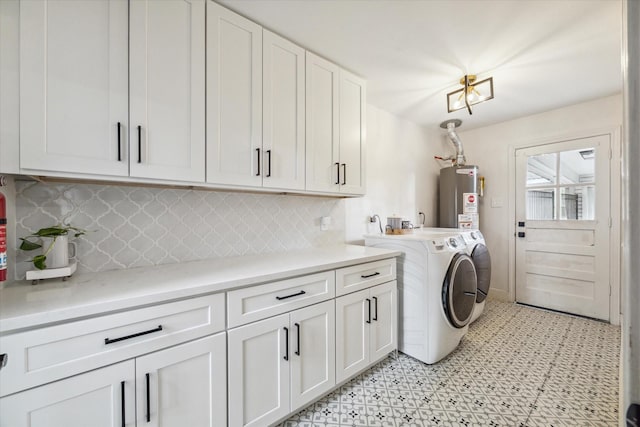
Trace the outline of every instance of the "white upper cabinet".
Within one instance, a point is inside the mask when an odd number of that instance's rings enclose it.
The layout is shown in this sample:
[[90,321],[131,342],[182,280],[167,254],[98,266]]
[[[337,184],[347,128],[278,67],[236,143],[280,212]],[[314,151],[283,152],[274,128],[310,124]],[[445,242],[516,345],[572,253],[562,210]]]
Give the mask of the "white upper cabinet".
[[207,182],[213,183],[246,186],[261,186],[264,167],[262,160],[262,27],[209,0],[207,4],[207,92],[206,96],[207,112]]
[[128,122],[128,4],[126,0],[111,0],[89,1],[60,0],[20,1],[20,169],[128,176],[127,128]]
[[205,0],[171,0],[159,1],[139,0],[51,1],[21,1],[20,22],[21,54],[21,109],[20,162],[21,169],[160,179],[164,180],[204,182],[205,160]]
[[205,172],[205,0],[173,0],[167,1],[133,0],[130,4],[130,111],[131,125],[129,129],[130,153],[130,175],[134,177],[155,178],[166,180],[204,182]]
[[306,189],[312,191],[352,194],[364,194],[365,95],[366,89],[364,80],[307,51],[306,95]]
[[307,51],[306,60],[306,189],[311,191],[334,192],[339,192],[339,184],[338,175],[339,171],[338,120],[338,95],[339,67]]
[[304,190],[305,183],[305,50],[285,39],[267,30],[263,30],[263,139],[262,143],[264,168],[262,172],[262,183],[263,187]]
[[340,84],[339,97],[340,101],[339,114],[339,148],[340,170],[340,192],[352,194],[365,194],[364,158],[365,136],[365,100],[366,92],[365,81],[346,71],[340,70]]

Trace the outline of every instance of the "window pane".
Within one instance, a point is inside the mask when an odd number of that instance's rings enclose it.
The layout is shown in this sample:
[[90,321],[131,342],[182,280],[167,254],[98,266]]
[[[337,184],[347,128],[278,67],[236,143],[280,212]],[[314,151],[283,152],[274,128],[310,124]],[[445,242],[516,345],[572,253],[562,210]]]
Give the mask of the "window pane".
[[586,186],[581,186],[561,187],[560,191],[561,195],[560,200],[560,219],[565,220],[595,220],[595,185],[588,185]]
[[556,184],[556,165],[557,153],[552,153],[550,154],[544,154],[528,157],[527,162],[527,186],[541,185]]
[[595,148],[587,148],[578,150],[568,151],[560,153],[560,184],[570,184],[595,183]]
[[526,209],[527,214],[525,219],[529,220],[554,220],[555,200],[555,189],[541,189],[539,190],[527,190]]

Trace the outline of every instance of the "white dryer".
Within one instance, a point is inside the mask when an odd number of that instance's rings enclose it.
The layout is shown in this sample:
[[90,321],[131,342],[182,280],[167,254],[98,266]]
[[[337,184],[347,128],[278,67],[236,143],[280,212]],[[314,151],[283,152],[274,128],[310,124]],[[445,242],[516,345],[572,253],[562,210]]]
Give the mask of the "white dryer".
[[436,363],[455,349],[466,332],[473,313],[476,297],[476,272],[472,259],[467,253],[464,240],[458,233],[452,235],[450,231],[435,231],[430,233],[423,231],[405,235],[365,235],[365,244],[369,246],[393,249],[404,253],[399,258],[397,271],[399,302],[399,351],[429,364]]
[[478,230],[461,230],[461,234],[467,246],[467,253],[473,260],[477,276],[477,287],[478,289],[475,308],[470,322],[474,322],[482,313],[484,309],[489,291],[491,279],[491,258],[483,234]]
[[424,228],[415,230],[416,233],[434,234],[458,234],[464,239],[466,246],[466,252],[473,260],[477,276],[477,285],[478,291],[474,311],[470,323],[474,322],[482,313],[485,307],[491,280],[491,258],[483,234],[478,230],[474,230],[450,228]]

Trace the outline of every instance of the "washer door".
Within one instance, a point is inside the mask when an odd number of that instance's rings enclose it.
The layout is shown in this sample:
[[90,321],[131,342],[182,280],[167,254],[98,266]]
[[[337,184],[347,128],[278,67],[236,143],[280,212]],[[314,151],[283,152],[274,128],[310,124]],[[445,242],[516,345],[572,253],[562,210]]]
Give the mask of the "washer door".
[[479,303],[483,302],[486,298],[489,292],[491,276],[491,258],[487,247],[483,244],[477,244],[472,252],[471,256],[476,270],[477,278],[477,293],[476,302]]
[[444,279],[442,297],[444,310],[451,324],[457,328],[461,328],[468,324],[471,318],[475,304],[477,292],[477,279],[475,267],[472,259],[467,254],[459,253],[454,256]]

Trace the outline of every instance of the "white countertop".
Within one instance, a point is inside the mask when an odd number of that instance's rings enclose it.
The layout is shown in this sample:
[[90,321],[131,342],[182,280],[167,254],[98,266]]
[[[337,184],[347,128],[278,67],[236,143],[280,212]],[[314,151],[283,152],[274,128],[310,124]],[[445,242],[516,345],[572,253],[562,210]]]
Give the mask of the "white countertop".
[[67,281],[56,279],[35,285],[25,281],[11,283],[0,290],[0,333],[4,334],[55,322],[59,322],[166,301],[228,290],[341,267],[393,257],[401,254],[396,251],[353,245],[339,245],[281,253],[249,255],[190,262],[94,273],[76,274]]

